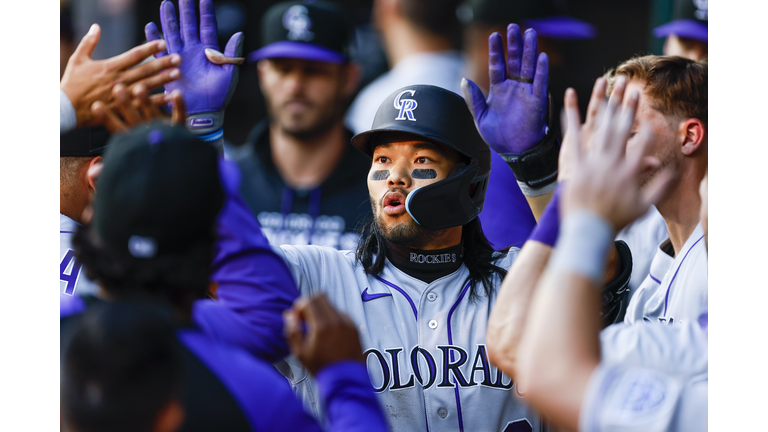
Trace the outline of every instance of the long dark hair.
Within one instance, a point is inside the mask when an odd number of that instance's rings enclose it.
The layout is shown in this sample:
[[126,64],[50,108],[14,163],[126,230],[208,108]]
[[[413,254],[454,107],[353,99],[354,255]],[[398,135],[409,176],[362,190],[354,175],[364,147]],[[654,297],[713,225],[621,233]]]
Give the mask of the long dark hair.
[[[495,290],[492,279],[494,275],[498,275],[501,280],[506,276],[507,270],[492,263],[498,258],[497,253],[489,243],[483,232],[479,218],[476,218],[463,226],[462,239],[464,251],[464,263],[469,271],[469,278],[471,282],[470,293],[470,300],[476,300],[480,295],[478,287],[481,283],[485,294],[489,299]],[[376,275],[383,271],[387,250],[387,245],[383,235],[378,228],[372,216],[362,227],[360,239],[356,254],[357,258],[363,266],[367,274]]]

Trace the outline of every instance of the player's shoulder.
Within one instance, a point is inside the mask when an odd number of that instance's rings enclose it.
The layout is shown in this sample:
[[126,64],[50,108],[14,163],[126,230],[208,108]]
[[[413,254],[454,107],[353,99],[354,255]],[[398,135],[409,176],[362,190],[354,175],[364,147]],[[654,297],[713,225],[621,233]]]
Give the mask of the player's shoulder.
[[296,262],[313,263],[317,265],[340,265],[342,264],[355,265],[356,261],[356,253],[352,250],[338,250],[334,248],[326,246],[310,245],[281,245],[273,248],[278,249],[286,258]]
[[511,247],[506,250],[498,251],[494,252],[492,259],[493,264],[502,268],[507,269],[509,268],[519,253],[520,249],[516,247]]

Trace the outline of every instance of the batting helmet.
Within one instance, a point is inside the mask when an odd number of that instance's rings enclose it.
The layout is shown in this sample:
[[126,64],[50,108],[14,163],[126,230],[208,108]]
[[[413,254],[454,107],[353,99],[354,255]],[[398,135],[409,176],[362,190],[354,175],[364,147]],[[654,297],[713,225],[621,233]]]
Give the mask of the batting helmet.
[[[393,133],[413,135],[417,139],[442,144],[455,150],[463,156],[466,162],[458,164],[446,179],[417,189],[408,194],[405,205],[408,212],[419,225],[427,229],[438,230],[467,224],[482,211],[491,167],[491,152],[475,127],[474,120],[462,97],[450,91],[430,85],[414,85],[402,88],[392,93],[381,105],[376,114],[371,130],[355,135],[351,143],[359,150],[371,157],[379,136]],[[470,194],[470,187],[475,184],[476,188]]]

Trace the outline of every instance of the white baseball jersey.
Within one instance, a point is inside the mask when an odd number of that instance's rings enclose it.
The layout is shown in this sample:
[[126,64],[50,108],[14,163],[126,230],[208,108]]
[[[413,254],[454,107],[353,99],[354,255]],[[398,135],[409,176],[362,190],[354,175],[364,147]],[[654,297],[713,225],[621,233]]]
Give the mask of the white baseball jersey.
[[98,285],[86,277],[80,263],[75,260],[72,244],[72,238],[77,228],[78,223],[66,216],[60,214],[60,294],[71,295],[84,295],[88,294],[95,295],[98,291]]
[[661,326],[650,323],[639,323],[635,325],[619,324],[607,327],[601,334],[601,363],[593,373],[582,401],[579,420],[580,432],[643,431],[701,431],[707,429],[708,377],[708,349],[707,334],[695,320],[680,325],[670,326]]
[[667,240],[659,245],[648,275],[632,298],[627,308],[625,322],[630,324],[644,321],[674,324],[686,322],[694,322],[702,312],[708,309],[708,263],[703,230],[700,222],[674,259],[664,250],[671,250]]
[[646,214],[623,229],[617,235],[615,240],[621,240],[626,242],[632,254],[632,272],[630,282],[630,297],[635,294],[649,273],[651,265],[659,245],[662,242],[669,237],[665,221],[654,205],[650,207]]
[[[489,363],[485,341],[487,323],[495,297],[470,301],[467,267],[463,265],[455,272],[428,284],[406,274],[387,261],[382,273],[376,276],[367,275],[353,252],[313,246],[283,246],[275,249],[287,262],[302,295],[324,292],[334,306],[349,315],[358,327],[371,381],[387,414],[391,429],[397,431],[543,431],[540,417],[517,393],[511,379]],[[307,405],[319,418],[323,418],[316,387],[307,372],[294,359],[289,359],[280,369],[291,381]],[[508,255],[499,255],[496,265],[508,269],[519,251],[513,248]],[[495,286],[500,286],[501,280],[496,276]]]

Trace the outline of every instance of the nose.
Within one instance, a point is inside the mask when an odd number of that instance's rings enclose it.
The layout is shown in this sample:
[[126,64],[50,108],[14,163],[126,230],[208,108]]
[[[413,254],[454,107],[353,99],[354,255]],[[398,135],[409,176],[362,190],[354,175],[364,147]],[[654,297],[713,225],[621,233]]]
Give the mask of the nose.
[[299,70],[295,70],[286,76],[286,88],[290,91],[288,92],[293,95],[302,94],[305,82],[305,75]]
[[412,181],[412,179],[408,170],[407,164],[403,163],[398,163],[391,167],[389,176],[387,180],[389,188],[395,187],[410,188]]

